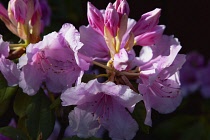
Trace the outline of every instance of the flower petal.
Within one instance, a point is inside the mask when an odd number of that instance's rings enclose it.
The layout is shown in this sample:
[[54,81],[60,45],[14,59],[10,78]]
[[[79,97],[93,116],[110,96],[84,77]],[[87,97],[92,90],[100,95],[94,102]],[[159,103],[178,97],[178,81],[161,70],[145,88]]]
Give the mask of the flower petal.
[[90,26],[86,27],[85,26],[81,26],[79,30],[80,30],[81,38],[81,42],[85,44],[84,45],[81,49],[80,52],[85,55],[88,56],[89,56],[95,59],[105,60],[109,60],[110,58],[109,54],[109,50],[103,37],[98,33],[93,30]]
[[109,135],[112,139],[119,140],[132,140],[134,136],[135,136],[138,129],[138,125],[137,123],[125,109],[124,107],[120,106],[117,104],[113,102],[113,110],[110,114],[110,118],[112,119],[104,120],[106,119],[101,119],[101,124],[109,131]]
[[17,68],[17,65],[13,62],[7,59],[1,58],[0,61],[0,70],[6,79],[8,83],[9,86],[14,86],[18,84],[19,80],[20,72]]
[[92,113],[86,111],[78,108],[79,107],[75,107],[73,111],[70,112],[68,117],[69,119],[69,126],[73,132],[77,134],[77,136],[83,138],[87,138],[95,135],[98,130],[99,130],[100,126],[100,125],[97,119],[97,116],[92,114]]
[[44,75],[44,74],[34,67],[30,65],[27,65],[23,67],[21,72],[20,75],[20,79],[19,86],[24,90],[22,91],[28,94],[28,95],[32,95],[36,94],[36,93],[39,89],[43,81]]

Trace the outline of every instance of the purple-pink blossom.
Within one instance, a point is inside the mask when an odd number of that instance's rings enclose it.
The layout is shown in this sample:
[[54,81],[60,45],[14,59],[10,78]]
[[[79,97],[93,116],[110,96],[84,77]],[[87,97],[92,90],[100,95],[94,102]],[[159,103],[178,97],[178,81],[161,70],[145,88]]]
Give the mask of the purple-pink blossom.
[[200,78],[199,78],[202,73],[201,70],[205,68],[205,64],[204,57],[199,53],[194,51],[189,53],[186,56],[186,61],[181,70],[180,71],[180,78],[182,91],[185,96],[190,93],[194,92],[199,89],[200,85],[201,87],[201,82],[204,77]]
[[[35,44],[30,44],[26,49],[26,54],[21,57],[18,64],[21,70],[19,86],[23,89],[24,92],[30,95],[34,95],[39,89],[43,82],[49,90],[55,93],[60,92],[66,88],[72,86],[81,75],[83,70],[84,66],[80,65],[80,59],[77,55],[77,47],[79,48],[82,46],[79,42],[79,34],[73,25],[69,24],[64,24],[60,32],[53,32],[45,36],[44,36],[43,40]],[[72,40],[73,44],[69,44],[68,40]],[[81,60],[84,64],[87,61]],[[63,29],[63,28],[66,28],[65,33]],[[73,39],[72,36],[77,36]],[[85,69],[88,65],[87,63]]]
[[182,98],[180,86],[179,75],[179,71],[185,61],[185,55],[179,54],[178,53],[181,48],[181,46],[177,39],[172,36],[163,35],[161,39],[154,45],[149,47],[142,47],[142,51],[146,54],[136,59],[136,64],[139,65],[140,74],[139,77],[139,87],[138,85],[139,92],[143,95],[143,99],[147,112],[147,116],[145,122],[148,125],[152,125],[151,116],[151,107],[161,113],[169,113],[175,110],[181,102]]
[[[105,10],[99,10],[88,1],[88,11],[87,13],[89,24],[88,26],[81,26],[80,28],[81,38],[81,42],[84,43],[84,47],[80,51],[86,55],[92,57],[93,59],[104,60],[109,61],[109,64],[113,64],[114,68],[120,71],[125,70],[129,70],[130,68],[132,59],[135,57],[135,53],[133,53],[133,46],[136,45],[144,46],[147,45],[151,45],[160,38],[164,30],[165,26],[161,25],[157,25],[159,20],[161,10],[157,8],[154,10],[144,14],[138,22],[132,19],[128,19],[130,9],[128,4],[126,0],[118,0],[113,4],[110,2]],[[122,58],[122,62],[119,62],[118,58]],[[118,64],[124,63],[122,67]]]
[[9,42],[4,42],[1,35],[0,36],[0,70],[3,75],[6,79],[7,81],[9,86],[14,86],[18,84],[20,72],[18,69],[16,64],[12,61],[6,58],[9,56]]
[[100,127],[103,127],[109,131],[109,136],[113,139],[124,139],[128,140],[132,139],[135,135],[138,129],[138,125],[134,119],[130,116],[129,112],[132,112],[135,106],[135,104],[142,100],[142,95],[138,94],[131,90],[128,86],[122,85],[117,85],[112,82],[100,83],[96,80],[92,80],[87,83],[81,83],[81,84],[66,90],[61,94],[62,106],[74,105],[78,105],[74,109],[69,115],[69,124],[72,130],[80,137],[86,138],[95,135]]
[[208,75],[210,72],[210,63],[209,61],[208,65],[200,69],[197,74],[197,80],[199,81],[200,85],[200,91],[201,95],[205,98],[210,98],[210,80]]
[[12,33],[16,35],[22,39],[28,42],[32,42],[34,43],[38,42],[40,38],[40,34],[43,30],[44,26],[45,26],[49,24],[50,14],[50,9],[46,0],[10,0],[8,3],[8,10],[5,9],[3,5],[0,4],[0,15],[1,19]]

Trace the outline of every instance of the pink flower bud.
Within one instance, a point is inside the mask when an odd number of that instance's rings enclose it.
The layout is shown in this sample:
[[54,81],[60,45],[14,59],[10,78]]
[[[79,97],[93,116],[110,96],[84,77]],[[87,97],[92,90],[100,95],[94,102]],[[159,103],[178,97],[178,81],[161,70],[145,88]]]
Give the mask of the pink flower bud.
[[27,3],[24,2],[26,1],[20,0],[11,0],[9,1],[8,10],[10,20],[14,23],[12,24],[17,24],[15,23],[19,22],[23,24],[25,23],[27,12]]
[[116,1],[113,5],[119,14],[122,15],[126,14],[128,16],[130,12],[130,9],[128,4],[126,0],[116,0]]
[[88,1],[87,14],[88,20],[91,27],[101,34],[103,35],[104,31],[104,20],[101,12],[94,6],[89,2]]
[[112,35],[112,36],[116,36],[117,32],[117,28],[119,21],[119,16],[117,12],[114,8],[112,4],[110,2],[106,9],[105,13],[104,22],[105,25],[109,30]]
[[8,15],[7,11],[1,3],[0,4],[0,15],[1,19],[2,17],[6,19],[8,19]]

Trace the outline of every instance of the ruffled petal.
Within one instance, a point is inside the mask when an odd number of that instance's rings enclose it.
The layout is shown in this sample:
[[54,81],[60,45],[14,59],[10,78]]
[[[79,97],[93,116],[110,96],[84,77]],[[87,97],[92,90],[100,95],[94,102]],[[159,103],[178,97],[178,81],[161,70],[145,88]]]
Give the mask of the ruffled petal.
[[75,107],[73,111],[70,112],[68,117],[69,119],[69,126],[73,132],[77,134],[77,136],[83,138],[87,138],[95,135],[98,130],[99,130],[100,126],[100,125],[97,119],[97,116],[92,114],[93,113],[88,112],[84,110],[82,110],[77,107]]
[[1,60],[0,58],[0,70],[6,79],[8,83],[9,86],[13,86],[17,85],[19,81],[20,71],[21,70],[17,69],[17,65],[13,62],[7,59],[2,58]]
[[110,119],[106,120],[107,119],[101,119],[101,123],[109,132],[109,136],[114,140],[132,140],[138,130],[138,125],[137,123],[125,109],[124,107],[120,106],[120,105],[113,102],[113,109],[111,113],[110,111]]
[[44,73],[43,73],[37,69],[37,68],[30,65],[27,65],[23,67],[21,73],[20,72],[20,77],[19,86],[24,90],[22,91],[28,94],[28,95],[32,95],[36,94],[40,87],[44,79]]

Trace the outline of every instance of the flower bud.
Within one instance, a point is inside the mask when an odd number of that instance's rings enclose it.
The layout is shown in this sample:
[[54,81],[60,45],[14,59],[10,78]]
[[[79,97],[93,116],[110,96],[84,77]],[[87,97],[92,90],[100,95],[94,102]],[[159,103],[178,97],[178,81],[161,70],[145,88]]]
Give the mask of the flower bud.
[[126,14],[128,16],[130,12],[130,9],[128,4],[126,0],[116,0],[116,1],[113,5],[119,14],[122,15]]
[[8,9],[9,17],[13,24],[17,24],[17,22],[19,22],[23,24],[26,24],[30,19],[32,15],[34,10],[33,11],[34,7],[33,4],[33,0],[26,1],[22,0],[10,0],[9,2]]
[[91,27],[101,34],[103,35],[104,31],[104,20],[101,12],[94,6],[89,2],[88,1],[87,14],[88,20]]
[[106,9],[105,13],[104,22],[105,25],[109,30],[113,37],[116,36],[117,32],[117,28],[119,21],[119,16],[117,12],[114,8],[112,4],[110,2]]

